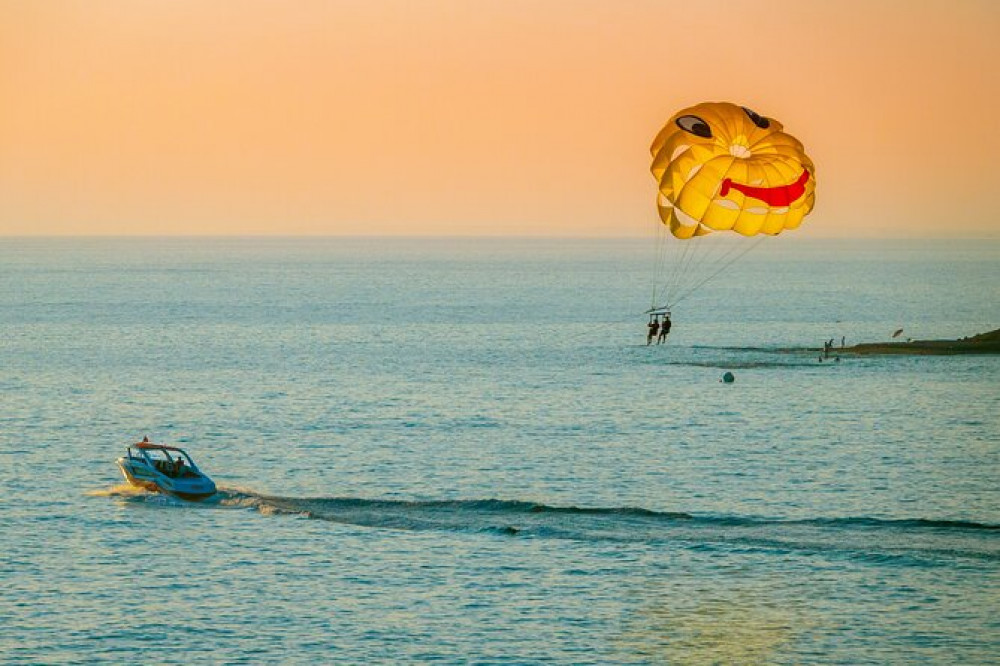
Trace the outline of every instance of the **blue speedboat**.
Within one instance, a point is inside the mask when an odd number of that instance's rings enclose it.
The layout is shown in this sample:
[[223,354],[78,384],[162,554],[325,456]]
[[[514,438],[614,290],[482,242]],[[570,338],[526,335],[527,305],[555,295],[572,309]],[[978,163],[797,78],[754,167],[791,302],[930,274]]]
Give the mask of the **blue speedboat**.
[[131,485],[144,488],[148,490],[172,495],[187,500],[201,500],[216,493],[216,485],[208,476],[201,472],[188,453],[181,448],[152,443],[145,440],[128,447],[126,455],[116,461],[125,478]]

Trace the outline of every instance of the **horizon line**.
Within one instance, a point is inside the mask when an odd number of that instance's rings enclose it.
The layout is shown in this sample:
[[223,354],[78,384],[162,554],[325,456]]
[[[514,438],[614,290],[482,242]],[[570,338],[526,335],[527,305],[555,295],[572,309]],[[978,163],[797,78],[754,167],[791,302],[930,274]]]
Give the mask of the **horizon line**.
[[[0,233],[0,240],[117,239],[121,240],[188,239],[364,239],[455,240],[578,240],[601,241],[649,240],[653,234],[610,235],[516,234],[377,234],[302,233],[124,233],[6,234]],[[918,235],[896,236],[889,234],[864,234],[842,235],[808,234],[781,234],[772,238],[791,239],[797,241],[822,240],[889,240],[912,241],[1000,241],[1000,231],[993,234],[973,235]]]

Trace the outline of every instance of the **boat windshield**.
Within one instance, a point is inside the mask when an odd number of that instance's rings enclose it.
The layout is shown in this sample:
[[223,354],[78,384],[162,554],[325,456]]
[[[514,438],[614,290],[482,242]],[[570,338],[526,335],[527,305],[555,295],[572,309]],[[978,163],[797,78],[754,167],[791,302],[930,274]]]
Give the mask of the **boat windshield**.
[[179,449],[144,448],[140,449],[130,447],[128,452],[130,458],[145,458],[159,471],[169,476],[191,476],[196,471],[197,467],[187,452]]

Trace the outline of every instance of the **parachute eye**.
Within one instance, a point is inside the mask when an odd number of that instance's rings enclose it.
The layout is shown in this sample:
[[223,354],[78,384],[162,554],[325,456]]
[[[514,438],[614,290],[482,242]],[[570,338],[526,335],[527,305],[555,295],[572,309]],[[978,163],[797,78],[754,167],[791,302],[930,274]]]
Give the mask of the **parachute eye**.
[[758,128],[767,129],[771,122],[766,118],[761,116],[754,111],[746,107],[741,107]]
[[685,115],[680,117],[676,120],[676,124],[682,129],[695,135],[705,138],[712,138],[712,133],[710,127],[704,120],[699,117],[691,115]]

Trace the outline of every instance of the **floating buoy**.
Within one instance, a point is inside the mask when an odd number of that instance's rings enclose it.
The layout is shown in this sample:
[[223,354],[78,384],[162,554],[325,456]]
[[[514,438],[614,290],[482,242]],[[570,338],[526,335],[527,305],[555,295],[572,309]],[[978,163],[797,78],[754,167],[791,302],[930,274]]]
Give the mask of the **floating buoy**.
[[732,372],[726,371],[722,377],[722,381],[725,383],[732,383],[735,381],[735,377]]

